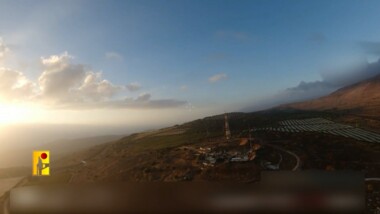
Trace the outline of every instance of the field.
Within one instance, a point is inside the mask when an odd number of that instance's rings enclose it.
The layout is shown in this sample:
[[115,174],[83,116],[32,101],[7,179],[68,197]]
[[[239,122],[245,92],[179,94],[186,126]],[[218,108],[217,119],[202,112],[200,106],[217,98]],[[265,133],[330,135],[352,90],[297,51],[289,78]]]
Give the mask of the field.
[[292,133],[297,132],[317,132],[329,134],[351,138],[362,141],[373,142],[380,143],[380,134],[368,131],[348,125],[333,122],[329,120],[321,118],[309,118],[311,119],[294,120],[290,120],[280,121],[277,126],[273,126],[261,128],[256,128],[252,130],[257,131],[267,131],[290,132]]

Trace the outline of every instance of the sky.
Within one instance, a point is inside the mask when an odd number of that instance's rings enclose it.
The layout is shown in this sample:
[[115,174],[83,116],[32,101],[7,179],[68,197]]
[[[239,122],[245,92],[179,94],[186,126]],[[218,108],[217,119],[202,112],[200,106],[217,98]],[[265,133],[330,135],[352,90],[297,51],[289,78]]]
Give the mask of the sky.
[[0,1],[0,125],[5,126],[21,124],[63,124],[141,127],[150,128],[177,124],[212,115],[235,111],[251,111],[263,109],[284,103],[310,99],[327,94],[339,88],[376,74],[380,52],[379,1],[234,1],[213,0],[203,1],[172,0],[106,1],[91,0],[59,1],[13,1]]

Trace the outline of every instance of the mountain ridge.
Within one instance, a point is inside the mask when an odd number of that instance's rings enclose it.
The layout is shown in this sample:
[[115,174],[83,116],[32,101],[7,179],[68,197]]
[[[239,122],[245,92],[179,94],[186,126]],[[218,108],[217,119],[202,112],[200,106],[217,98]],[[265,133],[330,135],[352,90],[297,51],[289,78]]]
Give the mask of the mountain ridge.
[[380,118],[380,112],[378,111],[380,108],[380,75],[376,75],[368,79],[343,87],[328,95],[319,98],[306,101],[287,104],[278,106],[274,109],[285,109],[308,110],[315,110],[319,111],[332,110],[348,110],[360,115],[367,116],[371,116]]

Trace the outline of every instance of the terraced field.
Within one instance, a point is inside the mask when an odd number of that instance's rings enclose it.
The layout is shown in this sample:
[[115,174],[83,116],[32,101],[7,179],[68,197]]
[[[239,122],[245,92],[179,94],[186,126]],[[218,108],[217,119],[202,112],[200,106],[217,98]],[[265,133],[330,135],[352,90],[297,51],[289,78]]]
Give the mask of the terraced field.
[[277,126],[274,126],[258,128],[253,129],[253,131],[266,131],[289,132],[319,132],[324,133],[351,138],[362,141],[375,142],[380,143],[380,134],[368,131],[348,125],[338,123],[322,118],[309,118],[311,119],[291,120],[287,120],[279,122]]

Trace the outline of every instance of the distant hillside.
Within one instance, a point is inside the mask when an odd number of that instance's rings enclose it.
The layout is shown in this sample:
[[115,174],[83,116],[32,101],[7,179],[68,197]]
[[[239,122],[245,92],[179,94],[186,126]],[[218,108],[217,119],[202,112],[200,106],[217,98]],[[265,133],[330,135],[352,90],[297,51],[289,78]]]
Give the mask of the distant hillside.
[[41,149],[45,148],[56,154],[65,154],[74,152],[97,145],[117,140],[123,137],[124,136],[116,135],[108,135],[104,136],[100,136],[84,138],[76,139],[68,139],[58,140],[51,143],[40,146]]
[[287,109],[310,110],[316,110],[320,111],[327,110],[349,110],[359,115],[380,118],[380,74],[374,77],[340,89],[334,92],[329,95],[316,99],[309,101],[302,102],[290,104],[280,106],[278,109]]
[[15,150],[11,152],[4,152],[0,154],[0,168],[6,168],[18,166],[31,166],[32,150],[49,150],[51,153],[52,159],[50,160],[54,161],[66,155],[104,143],[115,141],[121,138],[123,136],[115,135],[109,135],[107,136],[101,136],[85,138],[75,139],[67,139],[55,141],[54,142],[43,145]]

